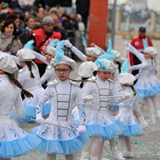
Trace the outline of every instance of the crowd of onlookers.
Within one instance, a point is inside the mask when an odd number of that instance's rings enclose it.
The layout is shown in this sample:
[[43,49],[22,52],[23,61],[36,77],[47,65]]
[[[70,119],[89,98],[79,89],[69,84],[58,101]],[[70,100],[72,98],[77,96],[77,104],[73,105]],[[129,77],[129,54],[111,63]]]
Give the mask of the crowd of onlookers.
[[85,34],[87,23],[86,17],[88,16],[89,4],[89,0],[83,3],[79,0],[76,1],[77,8],[77,12],[75,14],[72,10],[72,0],[16,0],[0,0],[0,32],[1,30],[0,37],[0,50],[2,51],[9,52],[14,54],[26,44],[30,39],[32,35],[32,31],[42,27],[42,21],[44,17],[49,16],[53,19],[54,23],[53,24],[53,31],[60,32],[61,34],[61,39],[70,39],[71,43],[79,48],[81,48],[79,41],[81,40],[81,36]]

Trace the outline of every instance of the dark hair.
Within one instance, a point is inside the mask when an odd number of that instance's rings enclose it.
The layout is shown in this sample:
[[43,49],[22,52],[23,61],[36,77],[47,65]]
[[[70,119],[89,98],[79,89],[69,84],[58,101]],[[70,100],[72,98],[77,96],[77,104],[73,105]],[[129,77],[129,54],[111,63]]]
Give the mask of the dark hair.
[[13,34],[14,38],[17,38],[16,27],[14,21],[11,19],[7,19],[9,20],[6,20],[2,28],[2,33],[6,32],[4,31],[7,26],[11,24],[13,24],[14,28]]
[[22,89],[22,93],[27,97],[29,98],[34,96],[31,94],[31,93],[24,89],[23,88],[19,81],[15,79],[14,74],[5,73],[8,75],[8,76],[11,83],[15,85],[21,89]]
[[124,85],[131,88],[134,94],[135,97],[137,94],[135,89],[133,85]]
[[31,60],[30,62],[26,62],[26,64],[30,72],[30,76],[31,78],[35,78],[34,74],[32,72],[32,68],[33,64]]

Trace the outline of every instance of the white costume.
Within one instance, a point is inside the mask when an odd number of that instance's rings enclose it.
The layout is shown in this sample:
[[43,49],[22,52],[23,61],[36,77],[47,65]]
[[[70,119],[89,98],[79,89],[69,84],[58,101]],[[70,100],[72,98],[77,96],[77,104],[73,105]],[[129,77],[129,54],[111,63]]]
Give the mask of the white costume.
[[[35,57],[32,52],[31,50],[24,49],[17,51],[18,56],[21,61],[30,61],[32,64],[32,72],[34,76],[34,78],[33,78],[29,75],[31,74],[29,70],[27,65],[26,65],[21,69],[19,70],[18,75],[18,81],[22,84],[23,88],[27,90],[35,96],[33,98],[29,98],[25,97],[23,101],[25,109],[25,114],[23,117],[19,117],[12,113],[12,117],[13,117],[19,121],[24,122],[30,122],[32,117],[32,119],[35,119],[36,117],[36,110],[35,108],[36,104],[36,100],[40,98],[41,95],[44,91],[40,83],[40,77],[37,65],[33,62],[31,62],[31,59],[34,59]],[[46,115],[50,113],[50,104],[48,101],[45,105],[44,109],[42,112],[43,115]]]
[[[44,124],[39,127],[37,133],[36,131],[36,135],[42,139],[42,142],[37,149],[38,150],[45,153],[50,154],[61,154],[70,155],[75,153],[81,150],[83,146],[83,145],[87,143],[89,138],[86,134],[81,133],[85,133],[85,128],[84,124],[85,116],[85,108],[81,97],[81,93],[79,88],[76,83],[72,82],[67,79],[63,81],[59,80],[51,81],[49,82],[47,87],[45,91],[40,100],[40,103],[37,104],[36,111],[37,114],[36,117],[37,122]],[[68,65],[74,72],[76,65],[75,61],[63,55],[64,51],[60,48],[62,43],[63,46],[63,41],[62,41],[57,44],[56,53],[56,54],[61,53],[63,54],[57,59],[55,55],[55,61],[54,59],[53,66],[55,67],[59,65],[64,64]],[[41,114],[41,109],[47,100],[51,100],[51,111],[48,118],[44,121]],[[74,102],[75,102],[80,112],[80,126],[77,125],[72,119],[72,115],[71,115]],[[54,125],[45,124],[45,122],[47,123],[48,122],[53,124]],[[76,129],[77,131],[78,129],[78,134],[82,135],[77,135]],[[63,128],[66,127],[68,128]]]
[[[10,118],[10,114],[13,108],[13,104],[15,107],[15,113],[19,116],[23,116],[24,114],[24,110],[20,92],[19,88],[15,85],[11,83],[8,77],[8,75],[4,74],[0,76],[0,95],[1,93],[0,100],[0,129],[1,127],[0,134],[0,159],[6,158],[17,157],[26,154],[31,151],[35,149],[39,144],[40,143],[40,139],[34,136],[29,134],[22,129],[13,122]],[[17,66],[16,65],[12,59],[6,54],[1,54],[0,57],[0,69],[8,73],[12,74],[18,70]],[[4,61],[3,63],[3,59],[4,57]]]

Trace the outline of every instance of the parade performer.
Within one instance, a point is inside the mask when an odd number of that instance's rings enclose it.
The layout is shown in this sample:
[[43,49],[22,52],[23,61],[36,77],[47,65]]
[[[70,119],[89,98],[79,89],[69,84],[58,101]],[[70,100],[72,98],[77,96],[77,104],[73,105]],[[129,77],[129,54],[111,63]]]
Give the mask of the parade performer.
[[[108,111],[108,107],[110,98],[110,96],[116,96],[116,90],[113,90],[113,83],[108,80],[111,70],[116,70],[116,67],[113,62],[110,61],[106,59],[102,59],[99,57],[96,62],[98,66],[96,78],[96,80],[92,81],[86,83],[82,89],[82,96],[85,97],[90,94],[93,98],[93,102],[92,100],[88,105],[86,109],[86,114],[87,114],[85,122],[87,129],[87,133],[90,137],[90,140],[88,144],[84,146],[80,160],[85,160],[89,158],[90,153],[91,151],[91,159],[94,160],[102,159],[103,150],[104,144],[104,140],[109,140],[111,148],[111,149],[114,159],[120,160],[124,160],[125,159],[121,156],[120,156],[116,146],[114,137],[115,137],[122,133],[123,129],[123,124],[119,121],[113,121],[113,120]],[[118,103],[122,101],[130,96],[130,94],[126,93],[122,97],[117,100],[116,101],[117,97],[115,97],[114,103]]]
[[[69,76],[70,72],[75,70],[76,66],[76,62],[73,60],[65,56],[63,50],[62,50],[64,42],[62,41],[57,44],[56,51],[56,55],[54,61],[52,61],[55,69],[55,72],[58,78],[57,80],[51,81],[46,85],[48,85],[44,93],[38,102],[41,102],[36,106],[37,114],[36,119],[38,123],[42,124],[38,129],[37,133],[35,134],[43,140],[37,149],[38,151],[43,152],[47,154],[47,160],[56,160],[56,154],[61,154],[65,155],[66,160],[74,160],[74,154],[82,149],[83,145],[87,143],[90,138],[85,134],[86,128],[84,124],[85,116],[85,108],[81,97],[81,93],[77,83],[73,82],[74,81],[69,80]],[[41,109],[48,99],[52,100],[51,101],[51,111],[49,117],[44,121],[41,114]],[[80,112],[80,125],[78,126],[72,119],[72,107],[74,102],[75,102]],[[53,124],[46,124],[51,123]]]
[[[36,58],[35,57],[32,50],[26,49],[22,49],[17,52],[17,54],[20,63],[23,68],[19,70],[18,75],[18,79],[24,88],[31,92],[34,96],[33,98],[29,98],[25,96],[23,101],[25,109],[25,114],[23,117],[19,117],[12,113],[12,117],[21,122],[31,122],[31,118],[35,119],[36,117],[36,108],[35,110],[36,102],[36,98],[40,96],[44,91],[41,84],[40,83],[40,77],[37,65],[32,61]],[[50,104],[51,103],[47,102],[42,113],[44,115],[48,115],[50,112]]]
[[11,157],[18,157],[24,155],[33,150],[41,143],[40,139],[33,135],[28,134],[28,133],[15,124],[10,118],[10,114],[13,108],[14,105],[15,107],[15,113],[19,116],[23,116],[25,112],[24,113],[24,109],[21,97],[20,90],[18,89],[21,89],[25,96],[29,98],[34,96],[23,88],[21,84],[14,78],[14,75],[18,70],[17,66],[13,59],[7,54],[5,53],[1,53],[0,56],[0,86],[1,98],[0,103],[1,101],[0,114],[0,129],[1,127],[0,133],[1,137],[0,138],[0,159],[11,160]]
[[137,56],[141,62],[141,64],[130,67],[130,70],[135,70],[139,69],[138,79],[137,82],[134,87],[135,87],[136,92],[137,92],[139,97],[144,99],[145,104],[149,107],[150,117],[148,123],[155,124],[156,122],[156,118],[155,114],[154,107],[156,107],[157,113],[156,111],[157,117],[160,117],[160,106],[158,101],[156,97],[157,94],[160,93],[160,82],[156,76],[155,69],[156,71],[156,63],[155,58],[158,54],[158,51],[153,47],[148,47],[144,50],[144,54],[142,54],[137,50],[130,44],[127,41],[125,44],[128,48],[128,50]]
[[[119,137],[118,141],[119,151],[120,151],[122,156],[126,158],[130,158],[134,157],[134,154],[131,147],[130,136],[133,136],[138,135],[142,133],[142,129],[138,123],[136,121],[133,112],[133,108],[136,106],[138,106],[138,99],[136,95],[136,93],[134,89],[133,84],[136,78],[131,74],[129,73],[121,73],[118,77],[119,80],[121,85],[121,89],[120,89],[118,94],[121,95],[122,95],[127,92],[131,94],[133,96],[125,100],[119,104],[119,112],[117,116],[116,115],[115,120],[119,120],[124,123],[125,127],[125,129],[121,135]],[[125,142],[127,150],[124,154],[123,152],[123,143]]]

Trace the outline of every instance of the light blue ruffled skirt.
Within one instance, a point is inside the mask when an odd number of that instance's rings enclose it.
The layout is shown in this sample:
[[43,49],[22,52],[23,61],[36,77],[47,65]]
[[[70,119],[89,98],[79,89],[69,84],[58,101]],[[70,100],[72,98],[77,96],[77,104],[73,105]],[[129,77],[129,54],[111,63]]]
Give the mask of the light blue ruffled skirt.
[[10,120],[6,121],[1,121],[0,124],[0,129],[1,127],[0,134],[0,158],[5,158],[18,157],[24,155],[37,148],[41,142],[40,138],[37,137],[37,136],[30,134],[29,134],[22,129],[18,127],[15,123]]
[[140,135],[143,131],[141,127],[137,121],[136,120],[133,114],[132,108],[128,109],[130,108],[126,109],[128,108],[122,108],[119,113],[115,118],[115,120],[119,120],[120,121],[124,124],[125,128],[122,134],[121,135],[127,136],[131,136]]
[[53,123],[60,126],[64,126],[69,128],[73,128],[76,130],[73,130],[56,126],[47,124],[41,125],[40,127],[33,129],[33,133],[36,131],[35,135],[41,139],[42,141],[40,145],[37,148],[38,151],[49,154],[62,154],[66,155],[73,154],[81,150],[84,145],[88,143],[89,139],[88,135],[86,134],[82,134],[78,136],[77,135],[77,130],[76,132],[77,125],[76,123],[69,121],[71,122],[51,122]]
[[[12,117],[17,120],[23,123],[27,123],[33,121],[30,119],[36,119],[36,108],[32,106],[28,105],[26,105],[24,106],[25,110],[25,115],[22,117],[17,116],[12,110],[11,114],[11,118]],[[51,103],[49,102],[47,103],[46,103],[42,109],[42,116],[45,116],[49,114],[51,109]]]
[[87,111],[87,116],[85,122],[86,127],[87,129],[87,133],[90,137],[93,136],[99,136],[103,137],[103,139],[109,140],[119,135],[123,132],[124,128],[124,124],[121,121],[117,120],[113,120],[108,111],[101,112],[94,110],[90,108],[88,108]]
[[135,87],[136,92],[137,92],[139,97],[143,98],[144,97],[148,97],[153,96],[160,93],[160,82],[156,76],[151,76],[149,77],[144,78],[146,79],[142,78],[144,79],[138,79],[138,80],[134,87]]

